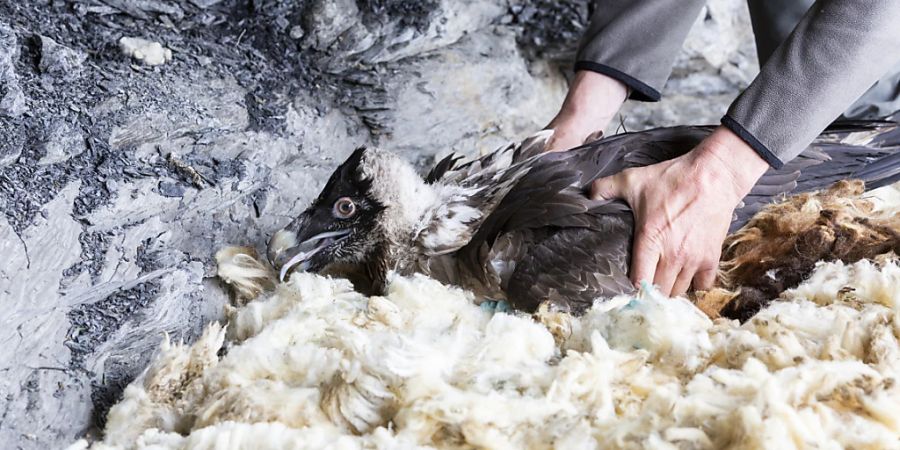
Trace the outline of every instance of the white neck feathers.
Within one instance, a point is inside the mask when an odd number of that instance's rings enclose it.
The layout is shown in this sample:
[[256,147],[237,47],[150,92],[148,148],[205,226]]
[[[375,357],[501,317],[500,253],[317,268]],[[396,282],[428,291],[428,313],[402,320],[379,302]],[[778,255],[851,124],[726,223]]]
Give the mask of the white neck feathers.
[[390,211],[383,218],[382,226],[391,239],[410,239],[410,233],[417,229],[423,220],[439,202],[439,197],[433,186],[426,184],[410,164],[392,153],[370,148],[363,157],[362,172],[363,177],[371,181],[370,195]]

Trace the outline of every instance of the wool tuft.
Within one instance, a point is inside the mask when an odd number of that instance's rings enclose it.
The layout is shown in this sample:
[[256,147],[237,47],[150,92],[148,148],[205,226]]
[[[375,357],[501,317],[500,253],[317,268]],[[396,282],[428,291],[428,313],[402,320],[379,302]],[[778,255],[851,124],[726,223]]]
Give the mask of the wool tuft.
[[215,257],[218,268],[217,274],[224,282],[232,287],[235,301],[239,305],[243,305],[249,300],[256,298],[263,292],[274,288],[274,270],[267,264],[261,261],[254,249],[249,247],[226,247],[216,253]]

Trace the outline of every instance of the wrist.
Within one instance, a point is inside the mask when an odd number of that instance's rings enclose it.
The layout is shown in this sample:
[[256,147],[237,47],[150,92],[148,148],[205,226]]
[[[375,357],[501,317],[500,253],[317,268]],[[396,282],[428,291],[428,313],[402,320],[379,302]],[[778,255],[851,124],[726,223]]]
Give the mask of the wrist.
[[629,91],[626,85],[615,79],[605,75],[590,71],[582,70],[576,72],[568,93],[561,109],[566,111],[593,116],[605,116],[612,118],[626,99]]
[[583,70],[577,72],[571,84],[567,95],[559,112],[551,123],[551,127],[563,124],[573,128],[584,128],[585,136],[595,131],[602,130],[611,121],[626,99],[628,94],[628,87],[624,84],[615,79],[602,74]]
[[744,197],[753,187],[762,175],[771,167],[752,147],[726,127],[719,126],[698,146],[697,150],[701,165],[705,167],[710,166],[717,167],[716,171],[734,188],[734,193],[739,199]]

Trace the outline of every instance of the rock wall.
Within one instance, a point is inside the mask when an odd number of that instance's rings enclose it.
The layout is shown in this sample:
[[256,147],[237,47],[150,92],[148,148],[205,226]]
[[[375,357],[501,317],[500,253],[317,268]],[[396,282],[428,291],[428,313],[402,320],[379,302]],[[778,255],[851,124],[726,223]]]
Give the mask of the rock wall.
[[[586,1],[516,0],[304,0],[144,0],[39,0],[0,3],[0,253],[0,299],[5,309],[0,320],[0,437],[3,448],[56,448],[92,431],[125,385],[145,366],[165,332],[177,340],[193,341],[204,324],[219,317],[227,294],[213,276],[212,254],[226,244],[264,245],[266,236],[304,208],[336,164],[358,145],[381,145],[423,164],[451,151],[467,154],[487,151],[544,127],[565,95],[566,68],[590,10]],[[739,0],[716,0],[701,15],[660,104],[629,104],[623,111],[623,124],[629,130],[672,123],[714,121],[755,71],[745,9]],[[143,38],[160,46],[127,46],[127,54],[119,48],[122,37]]]

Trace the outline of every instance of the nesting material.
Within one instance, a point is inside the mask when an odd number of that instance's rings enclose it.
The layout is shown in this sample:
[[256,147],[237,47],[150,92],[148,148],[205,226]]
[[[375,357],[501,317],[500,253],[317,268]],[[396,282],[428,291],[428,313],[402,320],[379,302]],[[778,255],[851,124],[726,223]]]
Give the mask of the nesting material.
[[[728,237],[725,244],[727,250],[723,256],[726,286],[741,286],[752,285],[768,278],[796,278],[798,282],[809,274],[809,270],[817,261],[831,259],[853,262],[870,256],[895,251],[900,253],[900,217],[893,208],[886,210],[876,208],[876,202],[864,197],[864,182],[856,180],[838,182],[826,191],[798,194],[781,203],[770,205],[754,216],[745,227]],[[774,269],[780,272],[774,277],[765,274]],[[878,191],[876,195],[891,191]]]
[[224,282],[232,288],[233,296],[233,302],[238,306],[243,306],[247,301],[257,298],[265,291],[273,290],[275,283],[275,273],[273,269],[259,258],[255,249],[248,247],[226,247],[216,253],[215,257],[218,268],[218,275]]
[[[234,311],[228,335],[215,324],[192,346],[166,342],[146,372],[126,389],[123,400],[110,411],[103,441],[92,448],[220,449],[263,448],[481,448],[514,449],[573,448],[896,448],[900,434],[900,371],[900,267],[893,259],[880,262],[820,263],[809,281],[785,294],[746,323],[710,319],[685,299],[667,299],[647,287],[634,297],[623,296],[598,304],[580,318],[543,311],[537,316],[491,312],[476,305],[472,295],[421,276],[392,279],[387,297],[358,295],[347,281],[301,273]],[[232,270],[225,277],[234,285],[253,284],[257,272]]]
[[[800,194],[790,197],[786,201],[768,206],[754,216],[748,224],[727,238],[723,255],[721,287],[734,292],[735,299],[719,310],[728,318],[748,319],[770,300],[777,297],[785,290],[796,286],[809,276],[818,261],[839,261],[850,263],[887,254],[900,254],[900,202],[898,185],[886,186],[866,194],[862,180],[840,181],[825,191]],[[726,291],[718,291],[703,303],[711,305],[724,302],[728,295]]]
[[133,37],[122,37],[118,42],[121,51],[126,55],[140,62],[149,66],[155,66],[164,64],[172,60],[173,56],[171,50],[162,46],[159,42],[151,41],[145,39]]

